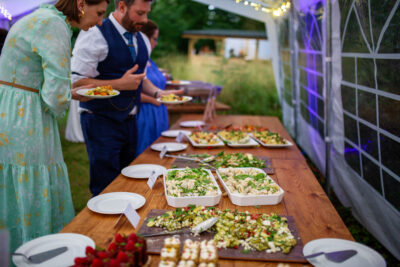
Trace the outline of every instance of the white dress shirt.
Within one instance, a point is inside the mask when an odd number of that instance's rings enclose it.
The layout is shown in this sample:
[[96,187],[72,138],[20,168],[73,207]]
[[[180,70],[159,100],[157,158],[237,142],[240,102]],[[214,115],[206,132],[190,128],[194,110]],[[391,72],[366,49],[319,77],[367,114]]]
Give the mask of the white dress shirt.
[[[98,76],[99,72],[97,71],[98,63],[104,60],[108,54],[108,46],[104,37],[98,27],[93,27],[86,31],[80,31],[72,53],[71,66],[72,72],[78,74],[72,74],[71,78],[73,83],[83,78],[93,78]],[[127,45],[128,45],[128,40],[123,35],[127,30],[123,26],[118,23],[112,14],[110,14],[109,18]],[[150,41],[143,33],[139,32],[142,36],[147,48],[150,58],[151,48]],[[137,53],[137,39],[135,35],[133,37],[133,42]]]

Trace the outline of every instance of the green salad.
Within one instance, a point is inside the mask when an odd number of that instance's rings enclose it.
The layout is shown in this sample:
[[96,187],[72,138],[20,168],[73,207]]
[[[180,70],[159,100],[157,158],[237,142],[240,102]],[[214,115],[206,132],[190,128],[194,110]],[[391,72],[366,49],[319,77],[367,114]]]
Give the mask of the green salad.
[[179,169],[169,171],[166,178],[166,185],[167,195],[175,197],[203,196],[214,196],[218,194],[218,188],[213,181],[213,179],[208,171],[204,169],[200,168],[187,168],[179,170]]
[[242,245],[244,252],[251,250],[264,251],[268,253],[282,252],[287,254],[297,243],[288,226],[287,219],[276,214],[251,214],[247,211],[243,212],[228,209],[220,210],[214,207],[191,206],[170,211],[158,216],[148,219],[147,224],[148,227],[160,227],[172,231],[186,227],[192,228],[204,221],[210,218],[218,216],[219,220],[210,230],[215,232],[214,239],[218,248],[237,248]]

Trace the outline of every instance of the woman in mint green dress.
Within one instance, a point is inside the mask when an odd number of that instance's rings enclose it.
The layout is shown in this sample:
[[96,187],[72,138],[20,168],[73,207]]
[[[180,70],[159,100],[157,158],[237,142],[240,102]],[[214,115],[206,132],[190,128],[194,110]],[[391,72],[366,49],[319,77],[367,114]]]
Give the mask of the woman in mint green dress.
[[10,233],[10,251],[12,252],[23,243],[39,236],[58,232],[74,217],[74,213],[67,170],[63,159],[56,117],[63,116],[71,98],[83,101],[87,100],[78,96],[75,89],[71,90],[70,75],[71,26],[86,30],[95,25],[100,25],[109,0],[60,0],[53,6],[44,4],[37,10],[18,21],[9,32],[0,57],[0,230],[6,228]]

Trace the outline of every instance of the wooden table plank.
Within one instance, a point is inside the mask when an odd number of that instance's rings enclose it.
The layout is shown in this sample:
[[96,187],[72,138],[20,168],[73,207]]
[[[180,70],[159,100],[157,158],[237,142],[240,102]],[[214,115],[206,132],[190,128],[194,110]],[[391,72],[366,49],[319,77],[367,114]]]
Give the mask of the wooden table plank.
[[[226,147],[208,150],[195,148],[189,145],[184,153],[216,153],[223,150],[229,153],[238,152],[248,152],[260,156],[267,156],[271,159],[275,174],[270,176],[286,191],[283,200],[279,205],[254,207],[241,207],[233,205],[227,197],[223,197],[217,207],[223,209],[227,208],[267,213],[276,212],[282,215],[293,215],[302,240],[304,244],[318,238],[332,237],[353,240],[351,235],[308,166],[303,156],[296,146],[282,149],[274,149],[261,147],[257,148],[247,148],[237,149]],[[123,233],[128,234],[136,230],[125,220],[118,224],[116,228],[113,227],[119,216],[115,215],[105,215],[97,214],[85,208],[60,232],[71,232],[85,234],[94,240],[99,247],[106,247],[116,233]],[[174,209],[168,206],[164,194],[164,188],[160,178],[151,191],[146,184],[147,180],[131,179],[119,175],[102,193],[123,191],[137,193],[143,195],[146,199],[146,205],[137,211],[142,218],[140,225],[150,209]],[[274,117],[225,115],[218,117],[212,125],[221,127],[231,123],[238,126],[248,124],[266,126],[272,131],[277,132],[294,143],[278,119]],[[162,165],[168,168],[173,164],[174,159],[169,158],[159,159],[159,153],[148,148],[131,164],[149,163]],[[276,263],[268,262],[257,262],[221,260],[219,266],[242,266],[246,265],[257,266],[276,266]],[[179,130],[179,122],[187,120],[201,120],[202,115],[185,115],[170,128]],[[160,137],[156,142],[172,142],[171,138]],[[157,266],[160,257],[152,256],[153,261],[151,266]],[[295,264],[291,263],[290,266],[302,266],[302,264]]]
[[[189,103],[179,104],[166,104],[169,113],[180,113],[184,114],[191,113],[203,113],[205,109],[206,105],[206,104],[187,102]],[[227,111],[231,109],[231,107],[230,106],[220,102],[216,101],[215,106],[216,110],[219,111]]]

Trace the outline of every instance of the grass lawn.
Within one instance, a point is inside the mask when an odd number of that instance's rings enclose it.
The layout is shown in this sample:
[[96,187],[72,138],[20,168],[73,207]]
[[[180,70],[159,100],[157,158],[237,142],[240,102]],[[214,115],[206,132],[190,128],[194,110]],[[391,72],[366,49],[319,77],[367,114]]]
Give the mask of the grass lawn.
[[[200,57],[195,60],[189,61],[185,56],[169,56],[169,57],[157,59],[156,61],[159,67],[169,69],[175,79],[184,80],[200,80],[224,86],[221,94],[218,98],[218,100],[231,106],[230,114],[238,114],[267,115],[282,117],[279,101],[274,82],[274,78],[271,63],[268,61],[259,61],[247,62],[243,60],[233,59],[228,60],[212,57]],[[65,140],[65,133],[66,117],[59,121],[61,139],[63,150],[64,159],[67,165],[70,179],[71,189],[76,214],[84,208],[91,195],[88,188],[89,182],[89,163],[86,150],[85,145],[80,143],[72,143]],[[357,242],[361,242],[373,248],[383,255],[387,262],[388,266],[400,266],[400,264],[381,244],[360,225],[352,215],[350,209],[343,207],[333,194],[331,197],[332,202],[348,228]],[[322,185],[324,181],[322,176],[309,159],[308,164]]]

